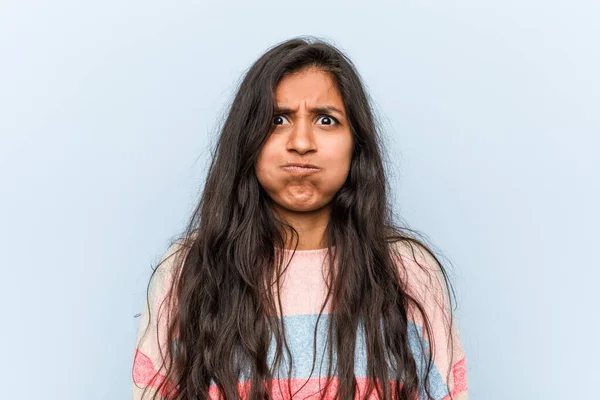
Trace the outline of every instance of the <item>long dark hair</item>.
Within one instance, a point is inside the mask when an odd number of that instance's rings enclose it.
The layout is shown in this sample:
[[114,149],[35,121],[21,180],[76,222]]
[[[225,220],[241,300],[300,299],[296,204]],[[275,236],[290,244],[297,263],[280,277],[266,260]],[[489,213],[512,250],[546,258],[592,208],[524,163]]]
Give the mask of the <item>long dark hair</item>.
[[[434,350],[429,319],[417,298],[409,293],[403,280],[403,261],[399,249],[408,249],[415,257],[415,250],[428,255],[442,274],[446,293],[450,292],[447,274],[435,254],[416,231],[398,223],[388,197],[388,185],[383,160],[384,148],[369,96],[353,63],[344,53],[327,41],[311,37],[297,37],[272,46],[247,71],[236,93],[219,135],[200,200],[176,245],[173,279],[163,308],[168,327],[167,340],[175,345],[164,347],[162,370],[167,374],[160,392],[173,399],[207,399],[210,382],[214,382],[226,400],[239,398],[240,363],[244,361],[249,369],[250,400],[271,398],[272,371],[266,360],[272,334],[275,339],[275,361],[280,364],[283,351],[289,352],[283,319],[271,318],[281,307],[281,299],[271,291],[274,277],[278,286],[284,260],[276,249],[286,247],[285,232],[291,231],[297,240],[299,233],[273,213],[271,200],[259,183],[254,168],[259,152],[272,130],[275,89],[282,76],[315,66],[331,75],[344,101],[354,144],[350,170],[346,181],[334,198],[327,230],[329,265],[337,265],[328,276],[327,301],[331,301],[331,320],[327,340],[334,345],[329,353],[328,387],[332,373],[332,350],[336,355],[337,399],[355,399],[354,349],[360,321],[363,325],[367,348],[368,394],[376,390],[380,399],[414,399],[424,392],[432,399],[428,385]],[[424,336],[429,342],[425,360],[425,374],[420,374],[408,337],[410,306],[423,317]],[[393,360],[398,368],[390,372],[387,359]]]

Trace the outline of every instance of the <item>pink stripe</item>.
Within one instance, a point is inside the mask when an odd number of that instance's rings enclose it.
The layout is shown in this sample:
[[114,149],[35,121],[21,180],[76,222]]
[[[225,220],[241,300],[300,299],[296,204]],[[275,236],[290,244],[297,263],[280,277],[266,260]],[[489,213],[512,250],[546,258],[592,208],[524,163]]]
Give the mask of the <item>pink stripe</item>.
[[[453,388],[451,392],[452,396],[455,396],[462,393],[466,393],[468,390],[467,378],[466,369],[466,358],[464,357],[455,364],[452,369],[453,377]],[[452,398],[448,395],[442,400],[449,400]]]
[[[166,378],[164,375],[158,374],[150,358],[141,351],[137,350],[134,359],[134,366],[133,377],[134,383],[147,386],[148,387],[157,388],[164,382]],[[174,386],[170,379],[167,383],[159,392],[161,396],[166,397]]]
[[[325,377],[319,378],[303,379],[299,378],[289,380],[285,379],[275,380],[273,383],[273,390],[272,394],[274,400],[286,400],[290,399],[290,390],[294,398],[303,399],[318,399],[325,390],[325,386],[327,382]],[[338,388],[339,381],[337,377],[332,377],[330,384],[325,393],[324,400],[332,400]],[[357,386],[356,390],[357,398],[361,398],[366,391],[368,380],[367,378],[357,378]],[[248,397],[250,386],[249,382],[238,383],[238,392],[243,399]],[[217,387],[213,385],[209,390],[209,395],[212,400],[220,400],[219,392]],[[373,390],[367,399],[372,400],[376,400],[379,398],[375,389]],[[395,387],[395,382],[391,382],[393,390]],[[417,396],[413,397],[416,400]]]

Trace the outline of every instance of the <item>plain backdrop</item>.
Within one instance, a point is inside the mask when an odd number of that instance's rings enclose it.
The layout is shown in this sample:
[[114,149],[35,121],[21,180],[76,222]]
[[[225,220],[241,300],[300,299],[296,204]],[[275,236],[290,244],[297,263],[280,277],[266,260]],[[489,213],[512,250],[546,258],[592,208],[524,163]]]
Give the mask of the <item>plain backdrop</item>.
[[244,71],[270,46],[297,35],[313,35],[328,39],[348,53],[359,69],[384,127],[396,211],[414,228],[424,233],[448,260],[457,296],[456,315],[467,357],[470,398],[476,400],[597,398],[600,351],[598,234],[600,195],[600,100],[599,3],[595,1],[391,1],[217,2],[195,1],[1,1],[0,8],[0,250],[2,257],[1,398],[80,400],[130,399],[133,347],[148,278],[171,238],[180,233],[197,199],[219,123]]

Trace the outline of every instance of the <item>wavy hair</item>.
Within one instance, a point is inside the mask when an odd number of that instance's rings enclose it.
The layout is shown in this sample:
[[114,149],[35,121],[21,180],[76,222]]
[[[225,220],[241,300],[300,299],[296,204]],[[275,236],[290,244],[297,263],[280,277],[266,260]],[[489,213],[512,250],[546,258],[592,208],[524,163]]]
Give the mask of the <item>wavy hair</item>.
[[[353,150],[350,169],[347,179],[332,201],[331,214],[326,230],[329,264],[338,266],[328,274],[326,302],[331,301],[331,324],[328,329],[329,364],[326,390],[334,367],[339,381],[335,399],[354,399],[357,387],[354,371],[355,344],[360,321],[364,324],[369,384],[364,399],[375,389],[380,399],[414,399],[423,394],[432,399],[428,382],[435,348],[429,319],[422,304],[407,290],[403,275],[403,262],[398,249],[402,246],[414,255],[415,250],[424,251],[435,260],[444,279],[445,293],[449,292],[449,279],[439,260],[416,231],[398,223],[388,196],[389,187],[383,162],[384,148],[370,98],[352,61],[340,50],[326,40],[303,36],[282,42],[270,48],[246,71],[222,124],[200,199],[177,243],[173,275],[167,296],[161,307],[167,322],[166,342],[174,344],[161,349],[165,377],[158,392],[171,399],[208,399],[210,382],[215,382],[224,400],[241,398],[237,388],[243,364],[249,369],[247,400],[271,399],[273,374],[267,362],[267,353],[273,336],[275,340],[275,365],[281,363],[284,350],[290,357],[283,318],[271,318],[281,307],[281,299],[272,290],[284,271],[283,258],[275,248],[284,248],[288,231],[297,239],[299,233],[272,212],[272,201],[260,185],[254,169],[258,154],[273,128],[275,88],[283,76],[314,66],[330,74],[344,101],[353,139]],[[419,373],[416,357],[409,343],[409,312],[411,308],[421,315],[429,351],[424,352],[425,374]],[[398,367],[391,371],[387,362],[388,358]],[[337,359],[336,366],[332,362],[333,353]]]

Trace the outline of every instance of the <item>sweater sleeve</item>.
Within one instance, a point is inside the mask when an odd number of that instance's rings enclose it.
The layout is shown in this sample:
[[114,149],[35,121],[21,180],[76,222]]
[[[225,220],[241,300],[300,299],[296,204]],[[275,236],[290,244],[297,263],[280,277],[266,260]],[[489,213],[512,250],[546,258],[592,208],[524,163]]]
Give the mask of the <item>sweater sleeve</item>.
[[133,362],[133,400],[146,400],[153,399],[157,392],[159,396],[155,399],[165,399],[174,387],[173,382],[165,377],[166,366],[169,361],[166,356],[167,341],[168,315],[167,311],[170,304],[167,298],[168,292],[174,276],[173,272],[174,262],[180,246],[176,243],[172,245],[163,256],[151,278],[148,287],[147,300],[144,301],[140,317]]
[[424,342],[432,352],[433,367],[429,377],[430,381],[430,390],[436,400],[468,400],[468,394],[466,364],[466,356],[461,341],[458,327],[450,306],[449,295],[439,264],[427,251],[415,245],[411,246],[403,244],[400,248],[400,256],[402,260],[400,274],[405,286],[405,291],[417,300],[423,307],[431,328],[431,338],[425,331],[424,320],[421,314],[415,306],[409,306],[408,314],[409,320],[413,321]]

